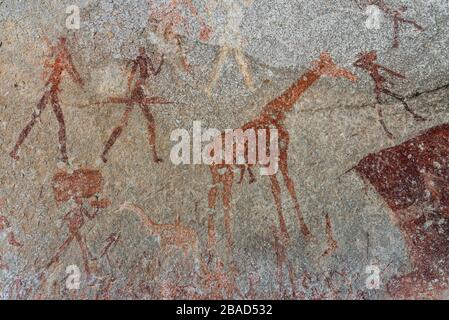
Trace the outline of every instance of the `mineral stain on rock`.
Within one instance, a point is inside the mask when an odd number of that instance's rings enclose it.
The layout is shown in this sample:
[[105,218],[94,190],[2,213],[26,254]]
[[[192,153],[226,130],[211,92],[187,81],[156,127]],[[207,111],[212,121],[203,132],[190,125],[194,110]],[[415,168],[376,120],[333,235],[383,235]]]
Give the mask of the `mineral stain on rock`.
[[418,136],[399,145],[367,156],[354,168],[358,174],[369,182],[384,200],[391,210],[393,220],[403,234],[412,264],[412,271],[405,275],[395,277],[388,284],[388,290],[392,296],[406,298],[424,296],[437,297],[448,288],[449,270],[449,124],[445,124],[427,130]]

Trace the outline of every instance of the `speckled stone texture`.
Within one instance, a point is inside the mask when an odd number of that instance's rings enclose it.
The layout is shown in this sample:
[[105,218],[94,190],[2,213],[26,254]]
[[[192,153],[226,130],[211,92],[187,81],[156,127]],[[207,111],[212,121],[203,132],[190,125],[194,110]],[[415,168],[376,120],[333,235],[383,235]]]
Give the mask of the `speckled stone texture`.
[[[163,0],[34,1],[0,0],[0,298],[5,299],[256,299],[356,299],[449,298],[449,209],[447,193],[449,186],[448,156],[449,118],[449,4],[447,0],[334,0],[225,0]],[[211,168],[206,165],[174,165],[169,155],[175,143],[169,138],[175,129],[193,130],[193,121],[201,121],[203,128],[231,129],[259,123],[282,130],[280,168],[276,178],[259,175],[259,168],[247,169],[240,184],[239,167]],[[65,11],[71,4],[79,8],[80,29],[68,29],[65,19],[74,13]]]

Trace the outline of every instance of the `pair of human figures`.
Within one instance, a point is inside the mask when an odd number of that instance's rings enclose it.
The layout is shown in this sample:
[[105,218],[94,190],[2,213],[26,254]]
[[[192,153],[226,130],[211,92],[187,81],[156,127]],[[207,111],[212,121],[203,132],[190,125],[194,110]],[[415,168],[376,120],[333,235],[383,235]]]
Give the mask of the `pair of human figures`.
[[[155,104],[164,104],[168,102],[161,98],[157,97],[147,97],[144,92],[144,87],[150,77],[160,73],[163,62],[163,56],[157,69],[155,68],[146,52],[145,48],[141,47],[137,58],[131,61],[132,66],[128,81],[128,85],[129,95],[125,97],[111,97],[104,103],[119,104],[125,104],[126,108],[119,124],[113,131],[105,146],[101,158],[106,164],[108,154],[110,150],[127,125],[130,116],[136,105],[139,106],[147,122],[148,136],[149,143],[152,147],[153,155],[153,160],[157,163],[161,161],[156,152],[156,130],[155,120],[150,109],[150,105]],[[37,109],[32,114],[31,119],[22,130],[15,145],[9,155],[16,160],[19,160],[19,152],[22,145],[41,116],[48,104],[52,105],[54,113],[59,124],[59,133],[58,133],[61,157],[61,161],[68,165],[69,161],[67,153],[66,128],[63,112],[60,105],[59,95],[61,91],[60,86],[65,71],[69,75],[74,82],[82,87],[84,86],[83,80],[75,67],[70,53],[67,46],[67,39],[62,36],[56,46],[50,46],[50,57],[54,57],[54,62],[45,64],[46,68],[50,69],[50,75],[45,86],[50,86],[39,101],[37,105]]]

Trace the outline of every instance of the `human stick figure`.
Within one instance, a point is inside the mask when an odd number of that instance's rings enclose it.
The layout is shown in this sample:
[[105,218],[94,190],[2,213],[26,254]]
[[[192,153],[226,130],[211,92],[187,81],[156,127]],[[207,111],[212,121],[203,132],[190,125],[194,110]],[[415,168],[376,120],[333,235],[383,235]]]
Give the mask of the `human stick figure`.
[[[224,27],[222,34],[219,39],[219,44],[220,48],[214,63],[209,84],[206,89],[206,94],[211,95],[214,88],[215,88],[221,74],[222,70],[230,55],[233,56],[240,70],[247,88],[252,91],[254,90],[254,86],[251,72],[246,60],[242,47],[244,41],[241,35],[240,27],[244,19],[244,7],[248,7],[252,5],[253,0],[228,0],[230,1],[219,2],[227,16],[227,21]],[[210,16],[211,14],[211,10],[217,9],[218,4],[216,0],[210,0],[207,7]]]
[[378,57],[376,51],[372,51],[368,52],[363,52],[359,54],[358,59],[354,64],[354,66],[368,72],[375,84],[376,106],[378,113],[380,123],[389,138],[393,138],[393,134],[389,130],[386,125],[383,118],[383,114],[381,106],[383,102],[382,99],[382,95],[386,95],[392,97],[397,100],[402,104],[406,111],[413,115],[414,119],[417,121],[425,121],[425,118],[415,113],[409,106],[405,97],[390,90],[387,86],[388,81],[381,73],[382,71],[394,77],[402,79],[406,79],[406,77],[400,73],[385,67],[377,63],[376,62]]
[[[99,199],[98,195],[102,190],[103,179],[100,171],[96,170],[83,168],[76,170],[72,173],[61,171],[55,174],[52,181],[55,198],[58,204],[64,203],[73,200],[74,204],[69,212],[64,216],[63,220],[67,223],[69,234],[50,261],[46,266],[48,268],[58,262],[60,257],[75,239],[78,244],[82,255],[85,271],[90,275],[89,260],[89,256],[92,256],[89,251],[84,237],[81,232],[81,230],[85,224],[85,216],[91,221],[96,217],[100,209],[107,208],[111,202],[107,199]],[[90,209],[86,209],[85,204],[86,200]]]
[[158,75],[164,62],[164,57],[162,56],[159,66],[155,68],[144,47],[140,47],[138,57],[130,62],[132,66],[128,80],[128,84],[129,96],[125,97],[109,97],[106,102],[93,103],[94,105],[105,104],[125,104],[126,108],[120,121],[117,127],[115,127],[105,145],[101,158],[104,163],[108,161],[107,157],[111,149],[128,124],[130,116],[136,105],[140,107],[141,111],[147,122],[148,139],[149,143],[152,148],[153,158],[154,162],[159,163],[163,161],[158,156],[156,146],[156,125],[154,117],[149,106],[156,104],[170,104],[170,102],[160,97],[147,97],[144,91],[144,87],[150,77]]
[[405,6],[401,6],[397,9],[393,9],[386,4],[384,0],[370,0],[368,5],[376,6],[383,12],[393,20],[393,48],[399,48],[400,43],[399,39],[400,27],[403,24],[408,24],[413,26],[416,30],[420,31],[424,31],[424,27],[419,24],[414,20],[408,19],[403,17],[403,14],[409,9]]
[[14,147],[10,153],[10,156],[16,160],[19,160],[18,152],[19,152],[21,146],[49,103],[52,105],[54,113],[59,124],[59,133],[58,133],[61,157],[61,159],[64,163],[68,164],[67,148],[66,143],[66,130],[63,112],[60,105],[59,94],[61,92],[60,85],[64,72],[67,72],[74,82],[83,87],[83,81],[80,76],[73,63],[71,55],[67,46],[67,39],[64,37],[60,37],[57,46],[50,46],[50,56],[55,57],[52,63],[45,62],[45,68],[49,70],[50,75],[45,85],[50,87],[44,94],[37,105],[37,110],[34,111],[31,119],[23,129],[19,135],[18,139]]

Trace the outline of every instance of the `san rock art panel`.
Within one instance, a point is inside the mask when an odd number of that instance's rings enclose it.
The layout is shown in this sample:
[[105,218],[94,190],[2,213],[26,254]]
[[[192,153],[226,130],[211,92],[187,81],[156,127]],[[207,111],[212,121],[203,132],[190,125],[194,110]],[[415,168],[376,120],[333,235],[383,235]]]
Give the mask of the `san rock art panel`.
[[[443,1],[341,0],[337,1],[307,0],[248,0],[38,1],[0,0],[0,299],[379,299],[448,298],[449,202],[448,198],[449,82],[447,3]],[[216,133],[201,142],[200,154],[189,139],[189,155],[213,161],[179,165],[171,158],[175,147],[170,135],[178,130],[195,135],[195,121]],[[227,141],[227,132],[247,134]],[[221,161],[225,150],[231,161]]]

